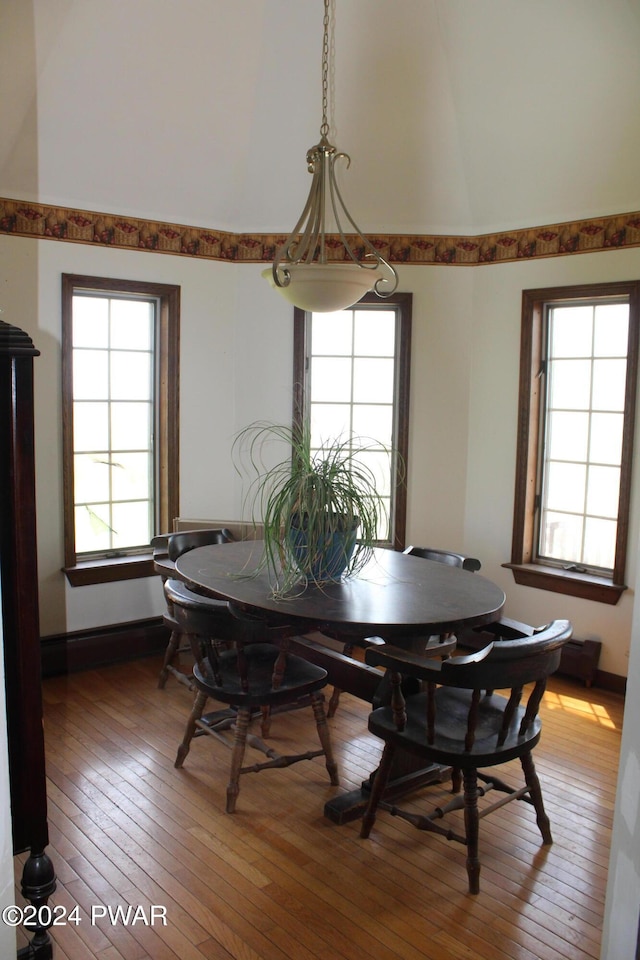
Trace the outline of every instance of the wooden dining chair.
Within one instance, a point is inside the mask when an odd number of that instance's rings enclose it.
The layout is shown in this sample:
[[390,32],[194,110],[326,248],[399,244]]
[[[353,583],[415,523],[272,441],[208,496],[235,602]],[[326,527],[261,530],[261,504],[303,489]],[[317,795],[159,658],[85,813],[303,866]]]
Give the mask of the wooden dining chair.
[[[531,753],[542,735],[538,711],[548,676],[558,668],[562,646],[571,638],[571,623],[559,619],[527,636],[488,644],[484,649],[465,656],[455,656],[445,660],[429,661],[392,646],[373,647],[366,651],[366,663],[388,669],[392,686],[391,703],[374,710],[369,716],[368,729],[385,743],[362,824],[361,837],[369,837],[380,808],[422,830],[433,832],[466,846],[469,893],[479,893],[480,862],[478,852],[479,820],[513,800],[523,800],[533,805],[544,844],[552,844],[551,831]],[[382,799],[396,750],[404,749],[428,762],[451,768],[453,800],[423,816]],[[493,774],[480,771],[515,759],[520,759],[526,785],[516,789]],[[423,686],[421,692],[405,697],[402,686],[407,677],[417,678]],[[464,821],[445,828],[436,821],[458,810],[464,810]],[[478,801],[494,789],[505,796],[480,808]],[[494,690],[509,691],[507,697]]]
[[464,554],[436,548],[410,546],[404,549],[403,554],[408,555],[415,556],[461,568],[473,572],[478,572],[481,568],[481,564],[480,560]]
[[[176,758],[175,767],[182,768],[194,737],[207,733],[223,740],[226,731],[232,734],[232,757],[226,804],[227,813],[235,813],[240,776],[245,773],[285,767],[323,755],[332,785],[339,785],[337,765],[334,759],[321,691],[327,684],[327,670],[288,652],[288,641],[294,629],[283,626],[270,629],[261,621],[237,616],[232,645],[222,649],[216,635],[217,621],[210,622],[205,609],[182,593],[178,581],[169,580],[165,586],[173,603],[174,615],[184,636],[198,639],[193,648],[196,655],[193,677],[197,693]],[[321,749],[295,754],[280,755],[271,741],[268,746],[264,741],[271,735],[271,713],[306,706],[312,706]],[[266,760],[243,765],[247,745],[266,755]],[[228,705],[228,709],[203,715],[208,698]],[[251,721],[256,714],[262,717],[261,738],[248,732]]]
[[[478,571],[481,567],[480,561],[472,557],[455,552],[433,548],[409,546],[402,552],[406,555],[411,555],[471,571]],[[356,647],[366,648],[372,645],[380,645],[383,641],[378,637],[371,637],[360,640],[350,638],[343,643],[342,653],[346,656],[352,656]],[[330,719],[334,716],[338,707],[341,690],[334,686],[329,702],[327,714]],[[425,651],[449,638],[445,636],[428,638],[425,642]],[[445,656],[445,648],[441,648],[441,655]],[[433,655],[437,655],[437,651]]]
[[[158,688],[163,689],[170,674],[183,685],[193,690],[193,682],[190,674],[176,666],[176,661],[181,653],[188,651],[195,657],[197,638],[192,638],[189,643],[182,637],[180,627],[174,614],[173,603],[166,589],[166,584],[177,559],[187,552],[198,547],[232,542],[234,538],[227,529],[196,529],[155,536],[152,542],[155,557],[162,555],[163,561],[159,568],[163,570],[162,575],[166,606],[163,622],[171,631],[158,681]],[[221,642],[232,630],[231,617],[226,602],[200,598],[187,588],[185,584],[181,584],[179,590],[181,597],[188,598],[206,608],[210,616],[210,626],[213,617],[217,615],[218,632]]]

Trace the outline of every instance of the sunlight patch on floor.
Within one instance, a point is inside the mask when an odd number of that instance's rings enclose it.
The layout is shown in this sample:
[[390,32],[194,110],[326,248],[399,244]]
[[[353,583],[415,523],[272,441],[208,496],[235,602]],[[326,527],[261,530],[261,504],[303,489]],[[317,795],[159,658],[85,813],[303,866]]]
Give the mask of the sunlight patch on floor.
[[549,710],[562,709],[574,715],[578,715],[598,723],[608,729],[616,730],[616,726],[607,709],[602,705],[562,694],[558,694],[547,690],[545,694],[545,705]]

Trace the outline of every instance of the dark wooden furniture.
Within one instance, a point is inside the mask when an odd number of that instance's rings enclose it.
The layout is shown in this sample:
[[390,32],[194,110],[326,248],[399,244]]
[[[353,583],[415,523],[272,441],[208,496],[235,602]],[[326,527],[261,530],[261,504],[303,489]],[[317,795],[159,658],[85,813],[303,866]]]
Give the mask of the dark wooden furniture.
[[203,639],[193,631],[185,635],[183,631],[183,619],[175,608],[176,602],[189,605],[191,609],[199,611],[202,618],[202,622],[206,624],[208,637],[215,639],[219,645],[233,643],[237,622],[231,613],[226,602],[200,596],[189,590],[183,582],[169,579],[164,582],[163,587],[167,608],[163,621],[171,632],[158,682],[158,689],[164,689],[169,673],[192,692],[195,688],[191,668],[187,674],[173,663],[180,652],[188,651],[193,665],[201,655]]
[[493,622],[499,618],[506,598],[503,591],[485,577],[443,564],[431,562],[390,550],[374,549],[370,560],[358,576],[339,583],[309,586],[303,591],[283,599],[273,596],[266,571],[255,572],[261,560],[263,545],[261,540],[200,548],[189,552],[175,562],[176,575],[193,588],[217,598],[224,597],[236,608],[275,622],[292,621],[311,630],[324,630],[356,638],[378,635],[386,641],[453,632],[461,627]]
[[580,640],[572,638],[563,648],[558,672],[582,680],[586,687],[591,687],[597,676],[598,665],[602,646],[602,642],[598,640]]
[[[596,678],[602,643],[596,640],[578,640],[573,637],[562,646],[560,664],[557,672],[583,681],[589,688]],[[468,650],[480,650],[494,639],[514,639],[521,635],[522,623],[503,617],[499,622],[491,626],[489,631],[481,627],[460,630],[457,635],[458,647]]]
[[[234,538],[227,529],[195,529],[175,533],[158,535],[152,539],[155,560],[163,557],[164,564],[162,580],[165,586],[172,567],[177,559],[190,550],[200,546],[233,542]],[[167,609],[162,622],[171,631],[158,681],[158,688],[163,689],[170,674],[180,683],[193,690],[192,676],[174,664],[180,653],[186,649],[181,643],[180,628],[173,611],[173,605],[165,589]],[[208,606],[211,622],[217,607],[220,638],[228,632],[231,615],[225,602],[210,600]],[[191,644],[187,644],[195,662],[194,644],[197,638],[191,637]],[[182,590],[190,595],[195,603],[198,598],[183,585]]]
[[[22,894],[37,908],[45,905],[56,887],[54,867],[46,851],[49,842],[42,712],[35,498],[33,379],[33,358],[40,354],[26,333],[0,320],[0,590],[2,597],[2,622],[9,757],[12,829],[14,853],[30,850],[22,875]],[[34,934],[29,945],[19,952],[19,956],[48,960],[52,957],[52,945],[46,926],[39,924],[30,928]]]
[[467,570],[471,572],[478,572],[481,568],[481,563],[478,559],[459,553],[436,548],[409,546],[403,552],[407,555],[415,556],[447,564]]
[[[193,672],[197,694],[175,762],[175,767],[182,767],[195,734],[208,733],[218,736],[227,729],[233,730],[232,758],[226,805],[227,813],[235,812],[241,774],[285,767],[297,762],[323,755],[332,784],[338,785],[337,766],[333,757],[321,692],[327,682],[327,670],[289,652],[286,631],[276,628],[278,643],[268,642],[270,632],[263,621],[239,617],[237,630],[225,637],[234,641],[231,647],[221,648],[219,641],[219,620],[215,607],[208,611],[201,598],[185,590],[182,583],[169,579],[165,586],[180,633],[191,638],[196,659]],[[270,735],[271,710],[301,706],[306,698],[313,708],[321,749],[300,754],[281,755],[261,738],[247,734],[252,717],[257,710],[262,716],[262,738]],[[268,757],[264,761],[242,766],[247,744],[261,751]],[[208,698],[230,705],[230,710],[203,717],[204,708]]]
[[[390,550],[377,549],[359,575],[344,582],[307,587],[304,591],[284,599],[273,597],[266,571],[258,569],[264,545],[258,541],[199,548],[188,553],[176,561],[176,572],[188,585],[214,597],[226,597],[232,609],[265,619],[273,625],[292,623],[301,634],[319,631],[358,642],[373,635],[409,647],[421,655],[428,636],[454,633],[463,627],[491,623],[499,618],[505,599],[503,591],[485,577],[445,564],[437,563]],[[291,649],[327,670],[330,683],[371,703],[379,692],[382,676],[375,667],[359,663],[313,638],[297,636],[291,640]],[[343,823],[360,816],[368,800],[369,781],[365,781],[360,789],[335,797],[325,805],[325,815],[336,823]],[[398,763],[391,790],[402,792],[441,778],[439,771]]]
[[[541,727],[538,711],[548,677],[559,665],[562,645],[571,637],[571,624],[561,619],[527,636],[496,642],[473,654],[430,662],[392,646],[368,649],[366,656],[368,663],[389,669],[393,691],[391,703],[370,713],[368,729],[386,743],[362,823],[361,836],[368,838],[380,806],[421,830],[430,831],[466,845],[469,893],[479,893],[480,860],[478,854],[479,820],[511,800],[526,800],[534,806],[538,826],[546,845],[553,841],[531,752],[540,739]],[[428,762],[451,767],[454,800],[424,816],[383,801],[382,797],[397,748],[413,753]],[[478,768],[492,767],[519,758],[527,785],[517,790],[493,774],[481,773]],[[435,822],[452,811],[464,809],[464,832]],[[417,678],[425,689],[405,699],[401,687],[407,677]],[[478,799],[494,789],[505,796],[479,810]],[[511,691],[507,698],[492,691],[496,689]],[[525,684],[532,684],[526,697]],[[465,790],[460,794],[461,781]]]
[[[402,552],[406,555],[434,561],[474,572],[481,568],[480,560],[454,552],[433,548],[409,546]],[[383,641],[378,637],[369,637],[362,641],[354,641],[348,638],[343,645],[343,654],[351,656],[356,645],[364,648]],[[334,686],[328,708],[328,717],[333,717],[339,704],[340,688]],[[434,646],[446,639],[446,634],[439,637],[427,638],[424,645],[425,654],[429,646]],[[437,650],[432,655],[437,656]],[[441,656],[444,651],[440,650]]]

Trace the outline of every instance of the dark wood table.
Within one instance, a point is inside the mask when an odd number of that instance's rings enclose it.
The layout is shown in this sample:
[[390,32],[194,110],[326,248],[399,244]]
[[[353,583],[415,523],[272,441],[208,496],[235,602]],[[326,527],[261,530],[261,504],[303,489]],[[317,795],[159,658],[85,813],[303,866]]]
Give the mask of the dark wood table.
[[[262,557],[262,541],[246,541],[196,548],[176,560],[175,573],[200,593],[226,600],[239,611],[259,616],[273,624],[294,624],[302,634],[318,631],[351,643],[373,636],[401,645],[419,649],[419,639],[489,623],[499,619],[506,597],[498,586],[479,574],[390,550],[375,549],[369,561],[358,575],[343,582],[310,586],[285,598],[274,597],[266,569],[255,572]],[[371,701],[381,677],[377,671],[302,637],[294,642],[293,650],[324,666],[331,682],[340,688]],[[359,790],[334,798],[325,807],[325,815],[339,823],[359,816],[365,803],[369,780]],[[395,777],[395,795],[417,783],[416,770],[407,768]],[[441,778],[419,772],[418,777],[421,784]]]
[[439,634],[494,621],[499,618],[506,597],[499,587],[479,574],[390,550],[375,549],[369,562],[357,576],[342,582],[309,587],[284,599],[273,596],[266,570],[253,574],[262,556],[263,541],[245,541],[198,548],[186,553],[175,562],[177,575],[198,590],[229,601],[240,609],[274,619],[297,620],[316,629],[326,629],[355,637],[377,635],[393,641],[418,634]]

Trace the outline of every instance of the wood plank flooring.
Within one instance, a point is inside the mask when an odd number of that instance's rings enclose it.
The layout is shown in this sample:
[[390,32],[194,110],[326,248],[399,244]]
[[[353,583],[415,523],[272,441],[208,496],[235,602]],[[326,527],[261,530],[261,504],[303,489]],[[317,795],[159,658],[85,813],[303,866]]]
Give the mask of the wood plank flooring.
[[[154,658],[44,681],[50,835],[59,887],[50,902],[79,910],[81,922],[52,929],[56,960],[443,960],[589,960],[599,954],[623,704],[619,696],[553,677],[543,706],[544,736],[534,754],[554,835],[554,846],[542,848],[531,807],[514,803],[481,822],[481,894],[468,896],[463,848],[380,813],[370,840],[360,840],[358,822],[338,826],[323,818],[323,803],[338,791],[359,785],[377,763],[381,746],[366,730],[367,705],[345,694],[330,725],[341,776],[341,788],[331,787],[321,758],[285,769],[243,776],[236,815],[223,813],[230,752],[210,737],[196,739],[182,771],[172,766],[193,696],[171,678],[162,692],[155,687],[160,661]],[[274,717],[272,736],[279,746],[306,749],[316,741],[311,710]],[[166,924],[156,923],[110,921],[108,915],[91,924],[91,907],[141,906],[148,921],[150,906],[166,907]],[[427,788],[420,799],[435,803],[445,795],[446,786]]]

